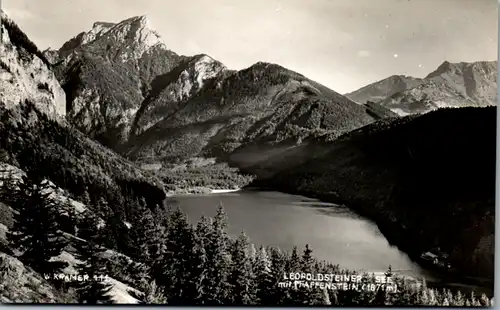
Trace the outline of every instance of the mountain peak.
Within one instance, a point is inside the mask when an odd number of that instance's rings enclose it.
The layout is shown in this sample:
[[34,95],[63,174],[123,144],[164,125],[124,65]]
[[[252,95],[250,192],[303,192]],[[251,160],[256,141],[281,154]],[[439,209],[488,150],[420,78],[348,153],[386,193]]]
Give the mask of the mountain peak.
[[393,75],[386,78],[378,81],[363,87],[357,90],[350,93],[345,94],[348,98],[352,100],[361,104],[365,104],[369,101],[374,102],[378,102],[386,98],[391,96],[396,93],[407,89],[415,87],[422,83],[421,79],[405,75]]
[[139,59],[146,52],[158,47],[163,50],[167,50],[166,46],[159,34],[154,28],[147,15],[140,15],[127,18],[119,22],[112,22],[98,21],[94,22],[92,27],[89,31],[81,33],[72,39],[66,42],[60,49],[61,56],[65,57],[70,54],[76,49],[84,45],[88,45],[93,48],[104,49],[108,55],[118,56],[123,61],[130,59]]
[[453,64],[448,61],[445,60],[442,64],[438,66],[438,68],[434,71],[430,73],[425,77],[426,79],[441,75],[442,74],[446,72],[450,71],[453,66]]
[[488,61],[466,62],[452,63],[448,61],[444,61],[436,70],[428,74],[424,79],[429,79],[446,74],[457,74],[462,75],[466,71],[478,71],[485,70],[489,71],[494,70],[496,71],[497,67],[497,61]]
[[166,50],[166,46],[159,34],[153,27],[151,22],[145,14],[141,16],[133,16],[118,23],[108,30],[102,37],[103,40],[116,46],[122,46],[124,50],[128,50],[128,52],[124,60],[129,58],[128,56],[132,56],[134,58],[139,58],[147,51],[154,47],[158,46]]
[[120,24],[124,23],[128,23],[137,25],[141,27],[153,28],[150,20],[146,14],[145,15],[135,16],[128,18],[118,23]]

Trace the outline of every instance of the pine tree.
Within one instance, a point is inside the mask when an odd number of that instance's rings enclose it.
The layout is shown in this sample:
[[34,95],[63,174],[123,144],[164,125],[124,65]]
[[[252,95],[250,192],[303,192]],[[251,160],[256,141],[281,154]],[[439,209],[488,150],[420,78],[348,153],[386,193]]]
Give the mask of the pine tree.
[[230,287],[228,283],[228,277],[230,272],[231,260],[229,249],[230,239],[225,230],[227,227],[227,216],[222,205],[220,205],[214,218],[213,223],[213,227],[207,239],[208,242],[205,246],[207,273],[206,272],[205,299],[205,303],[211,305],[222,305],[230,302]]
[[419,305],[424,306],[429,306],[430,304],[430,300],[428,292],[428,289],[424,289],[421,291],[421,295],[419,299]]
[[447,298],[445,297],[442,303],[441,302],[441,306],[450,306],[450,304]]
[[489,307],[490,305],[490,301],[487,296],[483,293],[481,296],[479,301],[480,301],[481,306],[485,307]]
[[150,209],[145,206],[145,201],[144,201],[138,205],[138,212],[131,224],[130,233],[131,240],[133,243],[133,258],[146,264],[151,266],[154,258],[160,255],[163,238],[160,227],[155,223],[153,214]]
[[297,246],[294,246],[291,253],[289,261],[287,265],[287,270],[292,273],[301,271],[300,270],[300,258],[298,254],[298,250]]
[[306,273],[310,273],[313,272],[314,267],[313,269],[314,260],[312,256],[312,252],[313,252],[310,248],[308,244],[306,244],[303,254],[301,258],[300,263],[302,271]]
[[200,260],[199,269],[199,276],[200,282],[198,286],[198,292],[196,300],[198,304],[203,304],[207,302],[206,293],[208,288],[210,284],[210,279],[206,277],[209,267],[206,249],[210,242],[210,235],[212,234],[213,226],[212,218],[209,218],[204,215],[203,214],[197,224],[195,232],[196,238],[196,245]]
[[268,255],[267,251],[265,247],[261,246],[257,252],[256,257],[255,263],[253,268],[255,275],[256,279],[257,293],[257,304],[260,306],[269,306],[273,305],[272,300],[273,295],[272,292],[275,284],[272,278],[271,273],[271,261]]
[[[312,251],[307,243],[300,259],[300,268],[302,272],[307,273],[314,273],[313,263],[314,265],[314,260],[312,256]],[[297,303],[300,304],[310,305],[314,303],[317,296],[314,288],[303,288],[297,292]]]
[[254,294],[253,279],[254,277],[251,260],[249,254],[250,245],[249,240],[243,230],[234,243],[232,253],[232,266],[231,274],[228,280],[231,286],[232,305],[247,305],[252,303],[255,299]]
[[463,307],[465,304],[465,299],[463,294],[459,291],[458,291],[455,296],[453,303],[454,306]]
[[207,258],[203,238],[200,238],[196,233],[197,229],[195,232],[195,245],[194,247],[192,261],[191,260],[192,267],[189,279],[190,284],[189,286],[190,292],[189,294],[193,300],[193,304],[203,304],[204,300],[205,285],[206,273],[206,266]]
[[[298,250],[297,246],[294,246],[290,254],[287,258],[285,273],[294,273],[301,272],[301,264],[300,257],[298,253]],[[298,300],[301,298],[300,294],[300,290],[296,290],[295,288],[291,288],[286,290],[286,297],[282,304],[286,305],[291,306],[297,305]]]
[[164,271],[159,280],[165,292],[169,305],[186,305],[193,304],[193,299],[198,296],[197,280],[193,278],[197,270],[198,260],[195,251],[196,247],[195,240],[195,235],[193,227],[189,224],[185,214],[178,210],[172,214],[168,231],[168,236],[166,246],[166,251],[163,258]]
[[42,274],[51,274],[59,273],[68,264],[57,261],[50,261],[51,258],[60,255],[66,244],[58,223],[56,219],[60,216],[59,205],[51,196],[51,186],[34,172],[28,170],[27,173],[18,184],[18,188],[11,194],[15,202],[11,206],[19,212],[14,217],[15,221],[13,227],[8,233],[7,237],[12,248],[16,249],[22,253],[20,257],[22,261],[29,265]]
[[143,279],[142,283],[141,283],[140,287],[144,292],[129,291],[129,294],[135,298],[138,299],[140,304],[166,304],[167,300],[162,291],[160,287],[156,284],[155,280],[150,281]]
[[106,275],[106,263],[102,255],[107,250],[101,246],[104,237],[102,229],[98,228],[98,222],[96,217],[89,211],[85,211],[83,215],[82,221],[79,226],[81,238],[87,240],[75,243],[76,252],[75,257],[82,262],[76,265],[76,269],[80,275],[86,277],[86,281],[77,282],[75,286],[81,303],[94,304],[109,304],[113,302],[110,296],[108,295],[112,287],[107,283],[102,280]]
[[393,266],[389,265],[388,269],[385,273],[385,275],[388,279],[389,278],[393,277],[392,267]]

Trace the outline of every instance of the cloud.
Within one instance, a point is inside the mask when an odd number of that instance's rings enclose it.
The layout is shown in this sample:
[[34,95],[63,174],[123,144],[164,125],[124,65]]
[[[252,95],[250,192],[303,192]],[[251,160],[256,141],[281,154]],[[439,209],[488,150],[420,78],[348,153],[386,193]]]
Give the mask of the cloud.
[[361,50],[357,52],[357,56],[360,57],[368,57],[372,54],[368,51],[364,50]]

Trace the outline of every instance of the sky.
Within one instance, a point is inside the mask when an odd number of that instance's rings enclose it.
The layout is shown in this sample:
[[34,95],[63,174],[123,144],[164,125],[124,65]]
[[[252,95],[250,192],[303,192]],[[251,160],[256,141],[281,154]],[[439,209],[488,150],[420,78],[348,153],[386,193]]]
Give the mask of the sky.
[[498,3],[494,0],[181,0],[2,0],[2,8],[41,50],[51,47],[58,48],[66,41],[81,32],[90,30],[95,21],[117,22],[133,16],[146,15],[172,51],[184,55],[207,54],[220,61],[231,69],[243,69],[259,61],[276,63],[305,75],[340,93],[346,93],[394,74],[399,74],[423,77],[434,70],[445,60],[452,62],[467,62],[497,59],[498,35]]

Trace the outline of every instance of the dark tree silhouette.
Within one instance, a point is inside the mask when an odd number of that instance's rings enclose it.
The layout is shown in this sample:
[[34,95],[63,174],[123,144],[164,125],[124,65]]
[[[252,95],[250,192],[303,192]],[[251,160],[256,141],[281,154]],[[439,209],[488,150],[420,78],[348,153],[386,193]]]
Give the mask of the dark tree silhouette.
[[107,274],[106,271],[106,263],[102,255],[107,250],[101,246],[104,237],[102,229],[98,227],[99,223],[96,217],[91,212],[87,211],[84,214],[80,224],[80,236],[83,240],[74,243],[77,250],[75,256],[82,262],[76,266],[78,273],[86,278],[84,280],[75,284],[80,302],[88,304],[109,304],[114,302],[109,295],[111,289],[111,285],[105,282]]
[[52,186],[37,173],[33,171],[28,171],[18,184],[18,188],[11,193],[13,201],[11,205],[18,213],[14,216],[15,221],[13,227],[8,233],[7,237],[11,247],[21,252],[20,259],[42,274],[47,274],[52,275],[61,271],[68,264],[58,261],[51,261],[51,258],[60,255],[66,244],[59,226],[57,219],[60,215],[60,205],[51,195]]

